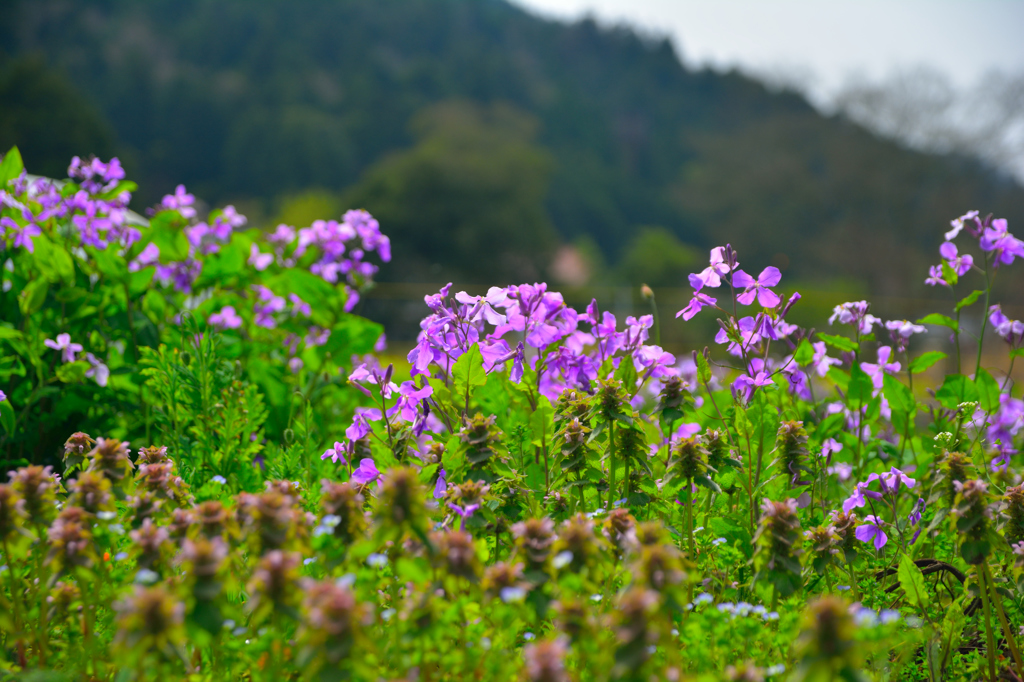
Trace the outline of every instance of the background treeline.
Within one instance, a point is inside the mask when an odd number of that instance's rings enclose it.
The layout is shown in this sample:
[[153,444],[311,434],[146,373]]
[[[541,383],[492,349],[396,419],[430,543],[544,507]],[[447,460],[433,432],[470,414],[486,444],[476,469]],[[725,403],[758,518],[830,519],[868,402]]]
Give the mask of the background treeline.
[[30,169],[61,177],[71,154],[119,154],[140,185],[139,204],[155,201],[180,181],[209,203],[235,202],[258,223],[299,222],[359,204],[376,214],[395,245],[395,263],[381,273],[383,281],[498,284],[546,277],[572,284],[685,286],[689,266],[715,244],[730,240],[754,270],[774,262],[792,283],[901,296],[922,295],[924,274],[949,219],[970,207],[993,211],[1019,226],[1024,215],[1024,190],[1011,179],[967,157],[921,154],[879,138],[841,117],[824,117],[796,93],[774,91],[740,74],[687,69],[668,42],[585,21],[567,24],[539,19],[501,0],[149,0],[11,0],[0,7],[0,146],[19,145]]

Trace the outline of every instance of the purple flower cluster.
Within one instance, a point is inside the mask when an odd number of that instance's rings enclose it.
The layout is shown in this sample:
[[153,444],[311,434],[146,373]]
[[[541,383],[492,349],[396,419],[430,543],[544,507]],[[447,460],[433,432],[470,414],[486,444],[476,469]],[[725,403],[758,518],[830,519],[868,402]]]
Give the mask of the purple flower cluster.
[[959,277],[965,274],[973,268],[978,268],[972,255],[968,254],[961,254],[953,242],[962,232],[977,240],[978,248],[984,253],[986,262],[990,257],[993,268],[1010,264],[1018,257],[1024,258],[1024,243],[1008,231],[1008,223],[1006,219],[995,219],[990,215],[982,219],[977,210],[972,210],[950,222],[952,229],[945,233],[945,241],[940,247],[940,254],[943,260],[941,264],[930,267],[926,284],[948,286],[956,282],[947,281],[949,277],[942,271],[946,266]]

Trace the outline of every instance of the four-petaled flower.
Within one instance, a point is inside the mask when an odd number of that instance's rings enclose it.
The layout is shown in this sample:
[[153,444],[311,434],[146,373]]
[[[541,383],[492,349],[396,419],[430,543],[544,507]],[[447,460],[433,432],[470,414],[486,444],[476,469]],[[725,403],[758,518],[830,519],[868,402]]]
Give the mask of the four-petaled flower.
[[339,442],[335,442],[333,447],[325,451],[321,457],[322,460],[330,458],[335,464],[340,460],[343,464],[347,465],[348,461],[345,456],[346,448],[344,444]]
[[376,467],[372,459],[365,458],[360,461],[360,466],[351,474],[351,480],[356,483],[362,485],[368,485],[373,482],[380,479],[382,475]]
[[864,518],[864,522],[855,530],[855,537],[862,542],[873,542],[876,550],[880,550],[887,543],[888,539],[887,535],[882,529],[884,522],[874,515],[868,515]]
[[71,342],[70,334],[66,333],[57,334],[57,340],[45,339],[44,344],[49,348],[62,351],[62,363],[73,362],[76,360],[76,353],[81,352],[84,347],[80,344]]
[[219,312],[211,314],[208,320],[210,325],[224,329],[236,329],[242,326],[243,320],[237,313],[233,306],[224,306]]
[[779,296],[768,288],[777,285],[781,279],[781,274],[777,267],[769,266],[762,271],[756,280],[742,270],[736,270],[733,275],[732,283],[736,287],[745,287],[744,291],[737,296],[737,301],[742,304],[751,305],[756,297],[762,307],[771,308],[778,306],[781,300]]

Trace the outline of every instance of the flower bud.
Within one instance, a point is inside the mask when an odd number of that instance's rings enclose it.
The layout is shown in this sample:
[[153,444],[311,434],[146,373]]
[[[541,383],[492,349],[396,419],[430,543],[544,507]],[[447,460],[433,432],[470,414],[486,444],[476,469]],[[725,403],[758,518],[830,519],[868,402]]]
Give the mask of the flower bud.
[[562,638],[543,640],[524,646],[523,653],[526,664],[526,677],[531,682],[568,682],[569,679],[564,662],[568,649]]
[[76,480],[71,481],[68,485],[70,489],[69,503],[80,507],[89,513],[94,515],[100,511],[113,511],[114,507],[110,481],[100,473],[91,471],[85,471],[80,474]]
[[136,586],[133,592],[115,606],[117,613],[117,632],[114,643],[117,648],[137,654],[153,649],[163,650],[168,643],[176,643],[182,641],[184,634],[182,625],[184,618],[185,606],[164,586],[158,585],[150,587]]
[[542,567],[549,557],[551,548],[555,541],[554,530],[554,522],[547,518],[534,518],[514,524],[511,529],[513,535],[516,541],[517,553],[521,554],[531,569]]
[[52,473],[52,467],[44,467],[34,465],[20,468],[16,471],[9,473],[12,488],[14,492],[20,499],[22,509],[32,523],[39,525],[48,524],[57,515],[57,505],[56,494],[59,488],[58,478]]
[[799,560],[801,535],[796,501],[791,499],[777,502],[765,499],[762,505],[762,514],[758,530],[754,538],[755,550],[753,563],[757,571],[755,580],[766,579],[773,584],[780,597],[786,597],[797,591],[801,585],[801,566]]
[[347,546],[363,535],[366,528],[366,518],[363,512],[364,498],[359,492],[357,487],[349,482],[339,483],[323,479],[321,483],[321,508],[325,516],[333,516],[338,518],[338,522],[334,527],[333,534]]
[[477,554],[476,548],[470,535],[462,530],[449,529],[445,531],[433,534],[433,541],[437,549],[437,555],[448,573],[457,577],[463,577],[475,582],[480,572],[480,564]]
[[90,460],[89,470],[100,473],[106,477],[113,484],[117,486],[134,467],[129,457],[128,443],[110,439],[101,438],[97,439],[95,448],[90,452]]

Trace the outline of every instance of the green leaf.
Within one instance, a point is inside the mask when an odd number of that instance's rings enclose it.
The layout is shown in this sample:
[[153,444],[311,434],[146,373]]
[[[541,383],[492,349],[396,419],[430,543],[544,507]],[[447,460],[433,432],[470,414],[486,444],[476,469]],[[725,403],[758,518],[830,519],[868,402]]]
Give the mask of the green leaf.
[[452,369],[453,399],[459,407],[468,407],[469,398],[474,388],[482,386],[486,383],[486,373],[484,369],[482,355],[476,343],[460,357]]
[[819,332],[817,335],[822,341],[838,350],[846,352],[854,352],[858,350],[858,344],[853,340],[845,337],[827,334]]
[[956,285],[958,282],[959,278],[956,272],[947,262],[943,261],[941,268],[944,281],[951,286]]
[[959,327],[957,321],[940,314],[934,313],[917,320],[916,324],[936,325],[948,327],[954,331],[958,331]]
[[855,363],[851,366],[850,380],[847,391],[847,395],[848,401],[860,404],[864,404],[871,400],[874,387],[871,378],[860,368],[859,364]]
[[956,304],[955,311],[958,312],[964,308],[969,306],[976,302],[980,296],[984,294],[984,291],[976,290]]
[[45,301],[49,285],[49,282],[42,277],[31,282],[23,289],[19,295],[19,306],[23,314],[27,316],[39,310]]
[[80,383],[84,380],[86,371],[90,368],[90,364],[84,360],[80,360],[74,362],[62,364],[57,368],[56,373],[57,379],[63,383]]
[[798,346],[794,353],[793,357],[799,366],[806,366],[812,362],[814,358],[814,349],[808,341],[807,339],[803,339]]
[[1024,356],[1024,347],[1018,348],[1013,350],[1009,353],[1009,357],[1012,358],[1020,357]]
[[23,334],[18,330],[11,327],[0,325],[0,340],[19,340],[23,338]]
[[66,250],[52,242],[45,234],[35,237],[33,241],[35,252],[35,262],[43,276],[53,283],[63,283],[70,287],[74,285],[74,266],[71,257]]
[[4,156],[2,162],[0,162],[0,188],[5,188],[10,180],[19,176],[24,169],[23,161],[18,147],[14,145]]
[[978,391],[980,406],[987,413],[993,413],[1000,408],[1000,388],[998,383],[986,369],[980,368],[975,378],[975,384]]
[[704,355],[705,354],[697,352],[697,360],[698,378],[700,382],[705,385],[709,383],[712,377],[712,372],[707,359]]
[[716,493],[721,493],[722,491],[718,484],[704,474],[693,477],[693,483],[699,486],[704,487]]
[[956,409],[959,404],[966,402],[977,402],[979,398],[974,382],[964,375],[954,374],[946,377],[944,382],[935,395],[940,404],[947,409]]
[[917,374],[925,371],[941,360],[945,359],[947,356],[946,354],[938,351],[929,351],[913,359],[909,364],[909,371],[913,374]]
[[930,602],[930,597],[927,590],[923,574],[908,555],[904,554],[900,561],[897,574],[899,582],[906,596],[907,602],[913,606],[922,610],[927,608]]
[[15,417],[13,407],[9,399],[6,399],[0,402],[0,423],[4,428],[5,432],[9,435],[13,435],[15,424]]
[[628,392],[632,393],[635,389],[637,378],[636,370],[634,364],[630,359],[620,362],[619,366],[614,375],[615,379],[619,380]]
[[885,374],[883,378],[883,394],[888,401],[892,410],[908,414],[915,409],[916,403],[909,389],[901,382],[889,374]]

